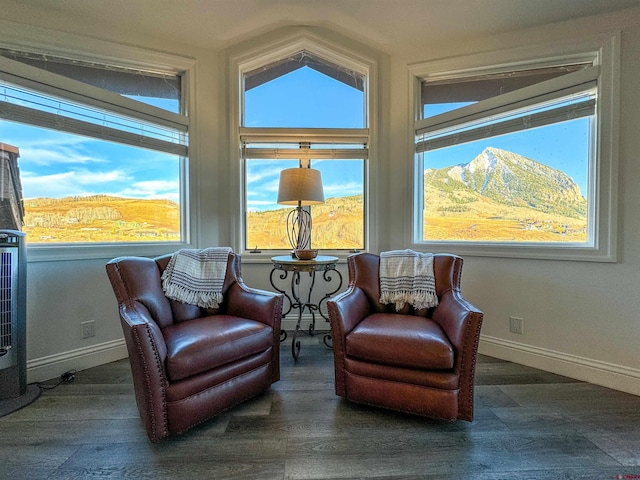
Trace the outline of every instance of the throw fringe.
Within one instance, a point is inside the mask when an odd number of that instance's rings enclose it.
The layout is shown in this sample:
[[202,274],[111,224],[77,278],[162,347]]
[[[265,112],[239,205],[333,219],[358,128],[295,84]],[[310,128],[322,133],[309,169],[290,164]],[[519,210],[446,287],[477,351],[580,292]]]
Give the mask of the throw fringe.
[[433,254],[417,252],[410,250],[396,250],[380,253],[380,302],[384,304],[395,304],[396,311],[400,310],[408,303],[416,309],[430,308],[438,305],[438,299],[435,287],[435,277],[433,269]]
[[223,299],[222,290],[227,268],[228,255],[232,250],[226,246],[199,250],[193,249],[183,249],[173,254],[162,276],[163,290],[168,298],[184,303],[197,305],[203,308],[218,308]]

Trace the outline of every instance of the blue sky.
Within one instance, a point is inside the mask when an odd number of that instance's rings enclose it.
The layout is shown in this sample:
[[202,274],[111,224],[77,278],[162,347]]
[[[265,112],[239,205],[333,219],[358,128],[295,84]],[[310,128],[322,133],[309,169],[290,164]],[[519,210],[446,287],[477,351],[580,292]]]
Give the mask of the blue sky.
[[364,97],[362,92],[307,67],[303,67],[246,92],[245,101],[245,127],[287,127],[310,128],[365,128],[364,113]]
[[[0,142],[18,146],[21,156],[19,161],[24,198],[103,194],[142,198],[166,198],[179,201],[178,183],[179,159],[175,156],[30,126],[0,120]],[[246,95],[246,126],[357,128],[364,127],[364,98],[362,92],[305,67],[249,91]],[[532,129],[522,133],[430,152],[427,158],[426,168],[437,168],[469,162],[487,146],[509,150],[562,170],[576,181],[584,195],[587,181],[587,120],[579,120],[555,126],[552,135],[542,129]],[[275,203],[280,169],[298,165],[296,161],[254,161],[250,162],[247,172],[248,188],[247,202],[250,210],[282,208]],[[340,161],[322,160],[311,163],[322,172],[326,198],[362,194],[363,166],[362,161]]]

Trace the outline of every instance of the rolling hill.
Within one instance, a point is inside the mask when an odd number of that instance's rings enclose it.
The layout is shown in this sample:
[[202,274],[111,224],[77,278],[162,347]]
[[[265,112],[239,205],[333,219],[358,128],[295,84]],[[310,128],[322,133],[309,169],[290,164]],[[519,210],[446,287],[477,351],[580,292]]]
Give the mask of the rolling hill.
[[180,208],[177,203],[167,200],[148,200],[100,195],[82,197],[50,198],[33,198],[24,200],[25,214],[23,231],[27,234],[28,243],[89,242],[115,242],[180,241]]

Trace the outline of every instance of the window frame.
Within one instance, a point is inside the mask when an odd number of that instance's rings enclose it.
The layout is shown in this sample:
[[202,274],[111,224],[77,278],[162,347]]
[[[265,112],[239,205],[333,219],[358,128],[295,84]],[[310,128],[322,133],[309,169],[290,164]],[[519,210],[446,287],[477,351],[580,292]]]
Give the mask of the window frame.
[[[62,34],[52,37],[47,30],[16,30],[12,23],[4,24],[7,34],[0,42],[0,48],[33,54],[74,59],[84,62],[112,65],[164,74],[182,75],[182,95],[181,102],[184,115],[175,114],[69,78],[49,72],[3,57],[3,71],[9,76],[6,80],[31,88],[36,87],[46,93],[63,96],[71,101],[81,101],[90,106],[92,98],[98,106],[110,105],[114,112],[134,111],[143,118],[150,119],[161,124],[163,116],[169,123],[176,122],[185,126],[189,136],[189,145],[195,143],[190,126],[192,122],[188,113],[193,111],[194,99],[190,94],[194,89],[194,76],[195,60],[186,57],[90,39],[69,34]],[[113,258],[122,254],[149,256],[160,255],[190,246],[194,228],[190,219],[193,194],[190,187],[192,175],[190,165],[194,159],[194,149],[189,149],[189,156],[181,158],[179,168],[180,184],[181,234],[183,240],[179,242],[134,242],[27,244],[28,262]]]
[[[453,252],[461,255],[537,259],[607,262],[615,262],[617,255],[617,192],[619,73],[620,42],[619,33],[546,45],[538,45],[409,65],[409,87],[412,109],[411,151],[415,153],[415,140],[417,131],[438,120],[451,120],[451,124],[467,122],[469,118],[455,120],[458,114],[449,112],[422,120],[421,84],[423,80],[454,78],[508,70],[575,62],[592,61],[598,70],[597,85],[596,123],[589,172],[590,176],[588,198],[592,198],[592,217],[593,245],[562,244],[558,242],[539,243],[435,241],[422,241],[422,171],[418,155],[414,153],[413,171],[410,181],[412,221],[405,233],[406,241],[412,248],[437,252]],[[509,103],[509,99],[519,95],[519,90],[464,107],[472,115],[486,110],[482,103],[498,108]],[[542,83],[558,84],[567,83],[563,78],[571,75],[580,80],[593,74],[576,72]],[[536,85],[522,89],[536,92]],[[538,94],[548,93],[543,87]]]
[[[340,143],[355,138],[359,140],[365,135],[368,139],[367,147],[368,157],[364,159],[364,250],[368,250],[377,243],[374,226],[375,222],[371,214],[374,209],[372,192],[375,177],[371,174],[371,164],[374,160],[376,148],[374,119],[377,118],[376,91],[377,62],[371,58],[325,38],[304,28],[300,28],[271,42],[264,42],[258,47],[252,48],[242,45],[229,53],[229,80],[231,97],[230,108],[230,166],[231,176],[237,183],[231,185],[231,230],[231,242],[237,252],[245,254],[244,259],[257,263],[267,263],[272,256],[284,253],[290,250],[252,250],[245,247],[246,223],[246,182],[242,151],[242,137],[270,137],[274,143],[306,142],[310,138],[317,141],[325,141],[333,135]],[[249,72],[301,51],[306,51],[329,62],[355,71],[364,75],[365,111],[365,128],[360,129],[338,128],[296,128],[242,127],[244,92],[242,81],[244,72]],[[323,253],[343,258],[354,251],[346,250],[323,250]]]

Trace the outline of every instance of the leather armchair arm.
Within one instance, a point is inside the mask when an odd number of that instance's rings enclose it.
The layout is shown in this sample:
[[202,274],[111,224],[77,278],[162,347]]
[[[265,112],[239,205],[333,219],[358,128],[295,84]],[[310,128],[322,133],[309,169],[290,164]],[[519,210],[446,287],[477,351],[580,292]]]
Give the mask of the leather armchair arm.
[[346,389],[344,365],[344,361],[346,350],[346,335],[364,318],[370,313],[371,309],[366,295],[362,289],[352,284],[344,292],[333,297],[327,301],[327,306],[331,327],[334,352],[335,386],[336,394],[342,396],[346,395]]
[[443,329],[447,335],[450,341],[458,351],[462,351],[465,344],[468,344],[469,338],[475,335],[479,337],[481,323],[483,315],[482,312],[468,302],[461,296],[459,292],[449,290],[442,295],[432,317]]
[[484,314],[468,302],[462,297],[459,291],[451,290],[440,297],[440,302],[433,315],[433,319],[444,329],[456,351],[454,369],[460,376],[460,392],[458,404],[458,418],[469,421],[473,420],[473,407],[474,381],[480,332]]
[[282,312],[283,295],[248,287],[242,282],[235,282],[228,290],[225,295],[225,310],[227,314],[244,318],[250,319],[264,323],[279,331],[280,327]]
[[340,333],[340,338],[347,334],[364,318],[372,313],[367,296],[359,287],[352,285],[342,293],[327,301],[327,306],[331,321],[336,323],[335,327]]
[[135,331],[139,333],[145,331],[145,336],[138,340],[153,351],[159,361],[163,364],[166,358],[167,352],[165,341],[160,329],[145,306],[136,301],[133,305],[121,306],[120,311],[121,321],[123,324],[125,335],[129,331]]
[[155,442],[168,435],[168,428],[166,406],[166,390],[167,382],[164,365],[167,353],[165,341],[157,324],[152,320],[148,311],[142,304],[135,302],[134,304],[121,307],[120,316],[132,370],[133,381],[140,415],[151,441]]

